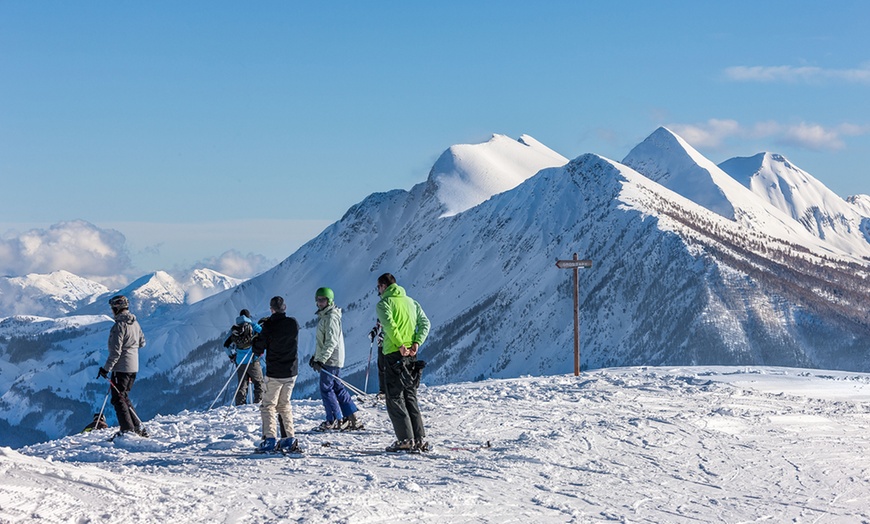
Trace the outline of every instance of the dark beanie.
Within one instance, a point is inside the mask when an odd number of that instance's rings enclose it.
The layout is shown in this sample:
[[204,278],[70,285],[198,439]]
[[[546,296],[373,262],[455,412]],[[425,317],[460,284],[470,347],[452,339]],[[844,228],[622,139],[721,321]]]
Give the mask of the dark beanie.
[[250,318],[251,316],[249,310],[245,309],[242,309],[239,314],[240,316],[244,316]]
[[270,301],[270,308],[277,312],[285,312],[286,308],[283,297],[278,296],[274,296]]

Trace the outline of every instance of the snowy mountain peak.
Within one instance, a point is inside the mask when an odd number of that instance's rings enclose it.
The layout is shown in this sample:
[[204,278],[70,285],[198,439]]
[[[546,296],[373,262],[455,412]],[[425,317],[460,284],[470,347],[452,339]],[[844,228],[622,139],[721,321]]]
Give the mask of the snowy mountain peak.
[[207,268],[202,268],[193,270],[184,282],[183,287],[186,293],[186,301],[189,305],[225,290],[232,288],[245,281],[244,280],[232,277]]
[[765,152],[753,156],[732,158],[720,164],[720,168],[767,203],[781,211],[803,226],[810,233],[844,252],[860,256],[870,255],[870,245],[861,223],[866,220],[856,208],[808,173],[800,169],[780,154]]
[[437,197],[444,207],[444,216],[452,216],[467,210],[502,192],[512,189],[541,170],[550,167],[563,166],[569,160],[527,135],[522,135],[518,141],[504,135],[494,134],[490,140],[481,144],[468,144],[454,145],[444,152],[434,165],[428,179],[435,184]]
[[807,173],[795,166],[780,154],[764,152],[747,158],[740,157],[729,159],[718,166],[743,185],[797,220],[801,218],[804,211],[810,207],[841,203],[843,200]]
[[857,195],[853,195],[846,198],[847,202],[853,206],[865,217],[870,217],[870,195],[862,194]]
[[734,206],[725,193],[723,186],[733,185],[733,181],[718,168],[714,163],[707,159],[680,137],[666,127],[660,127],[626,156],[621,162],[671,190],[729,219],[736,219]]

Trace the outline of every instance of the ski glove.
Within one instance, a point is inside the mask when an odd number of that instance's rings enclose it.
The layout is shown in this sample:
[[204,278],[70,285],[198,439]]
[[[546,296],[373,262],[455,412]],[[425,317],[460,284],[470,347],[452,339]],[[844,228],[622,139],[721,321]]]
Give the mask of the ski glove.
[[236,360],[236,353],[231,353],[233,354],[229,355],[229,360],[233,362],[237,361]]
[[98,377],[96,378],[104,378],[108,379],[108,371],[106,370],[102,367],[100,367],[98,373]]
[[317,361],[314,360],[314,356],[312,356],[309,361],[309,365],[317,372],[319,373],[322,369],[323,364],[321,362]]

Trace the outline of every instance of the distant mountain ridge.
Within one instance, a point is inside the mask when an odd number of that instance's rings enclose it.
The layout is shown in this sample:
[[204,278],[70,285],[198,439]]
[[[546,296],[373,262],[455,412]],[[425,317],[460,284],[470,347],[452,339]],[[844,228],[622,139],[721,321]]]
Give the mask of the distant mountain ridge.
[[164,271],[158,271],[141,277],[120,290],[110,290],[101,284],[65,271],[57,271],[46,275],[32,274],[22,277],[0,277],[0,318],[18,315],[46,317],[56,317],[105,314],[108,310],[107,301],[114,294],[126,294],[132,299],[134,313],[149,314],[161,308],[171,308],[193,303],[237,285],[245,280],[231,277],[210,269],[192,270],[183,281],[179,281]]
[[[663,127],[621,163],[590,153],[537,171],[541,148],[502,144],[503,137],[494,138],[494,148],[462,147],[464,173],[453,175],[474,188],[476,204],[463,210],[443,194],[444,170],[432,168],[427,179],[410,189],[372,194],[350,208],[343,217],[271,270],[196,304],[154,309],[139,317],[148,340],[134,396],[143,416],[208,407],[231,373],[220,345],[240,308],[248,308],[255,317],[266,316],[270,297],[281,294],[303,327],[299,337],[301,361],[313,353],[314,290],[325,285],[334,289],[343,317],[347,354],[344,377],[361,387],[371,345],[366,335],[375,321],[376,277],[390,271],[425,310],[434,326],[420,356],[428,362],[424,381],[430,384],[570,372],[573,320],[571,272],[555,268],[554,261],[576,253],[593,261],[593,268],[581,272],[581,358],[584,369],[638,365],[775,365],[870,371],[870,317],[865,307],[870,271],[860,240],[835,246],[810,231],[804,224],[739,182]],[[15,363],[2,360],[9,348],[0,347],[0,417],[18,432],[30,429],[52,435],[75,426],[106,393],[92,375],[105,356],[106,328],[96,323],[71,339],[45,340],[46,348],[28,359],[18,350]],[[316,375],[302,365],[295,395],[315,394]],[[503,152],[495,158],[522,156],[508,171],[489,161],[493,149]],[[699,197],[698,188],[717,193],[712,200]],[[504,171],[505,183],[490,183]]]
[[96,297],[110,291],[104,285],[66,271],[60,270],[45,275],[31,274],[20,277],[0,277],[0,317],[25,314],[55,317],[64,316],[86,305]]

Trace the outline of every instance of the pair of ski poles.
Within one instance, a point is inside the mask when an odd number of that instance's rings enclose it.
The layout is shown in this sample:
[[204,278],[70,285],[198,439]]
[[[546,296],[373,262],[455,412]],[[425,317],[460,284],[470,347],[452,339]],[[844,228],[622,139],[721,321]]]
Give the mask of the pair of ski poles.
[[336,380],[355,393],[365,398],[368,398],[368,394],[356,387],[342,379],[336,375],[325,370],[321,368],[321,372],[326,374],[332,377]]
[[[101,419],[108,399],[113,387],[120,397],[122,396],[116,385],[107,376],[106,379],[110,383],[110,388],[105,398],[100,411],[99,416],[97,420]],[[128,398],[127,406],[131,413],[135,419],[136,427],[141,428],[143,423],[135,411],[131,403]]]
[[[228,386],[234,375],[238,375],[235,373],[231,374],[227,381],[213,401],[207,410],[211,410],[212,408],[224,392],[224,391]],[[246,373],[253,359],[253,352],[250,353],[251,359],[247,362],[245,371]],[[241,386],[242,381],[239,381],[237,388],[233,396],[233,400],[238,393]],[[235,367],[236,373],[241,366],[242,362]]]

